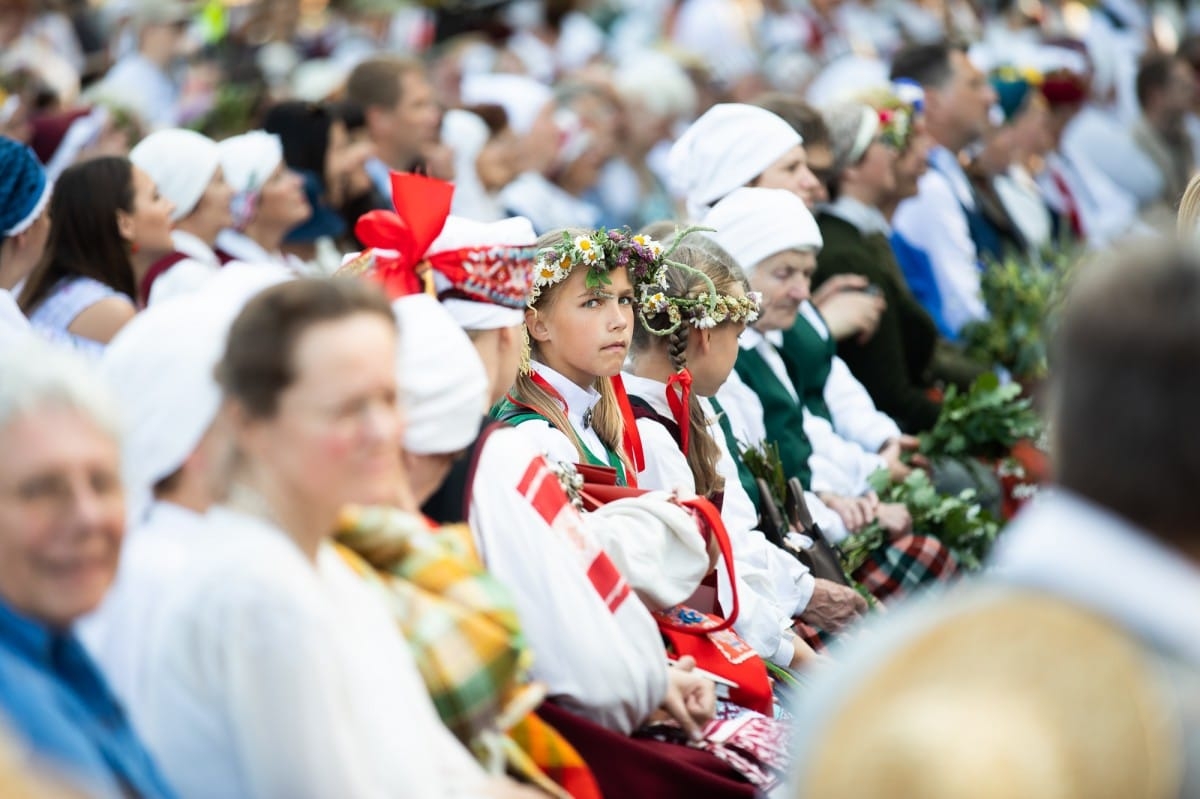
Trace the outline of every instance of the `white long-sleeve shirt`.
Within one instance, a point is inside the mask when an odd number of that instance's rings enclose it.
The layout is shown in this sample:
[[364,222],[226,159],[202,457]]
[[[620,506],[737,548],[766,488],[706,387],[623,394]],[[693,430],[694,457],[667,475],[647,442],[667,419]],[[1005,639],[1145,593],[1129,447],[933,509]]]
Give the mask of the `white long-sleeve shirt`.
[[968,322],[985,319],[988,314],[981,295],[977,250],[973,241],[964,207],[974,208],[974,198],[968,181],[953,153],[941,146],[930,151],[930,169],[919,179],[918,194],[900,203],[892,220],[893,227],[902,237],[928,254],[942,303],[943,317],[948,325],[957,332]]
[[[594,531],[607,526],[593,514],[580,514],[567,500],[537,448],[519,430],[501,429],[493,432],[484,444],[477,463],[469,508],[469,522],[481,556],[490,572],[509,586],[534,657],[532,676],[548,686],[549,693],[572,710],[608,728],[628,734],[662,703],[667,687],[666,654],[656,623],[641,602],[629,592],[629,583],[607,555],[609,549]],[[635,525],[626,538],[635,539],[641,531]]]
[[[707,548],[690,513],[670,502],[666,492],[653,492],[645,496],[617,500],[583,516],[586,524],[650,610],[661,610],[682,602],[694,592],[710,567]],[[566,404],[565,412],[574,434],[600,463],[607,462],[607,448],[584,418],[600,399],[597,391],[580,387],[544,364],[535,364],[536,371],[555,389]],[[544,419],[530,419],[515,426],[550,463],[576,464],[582,460],[574,442]]]
[[477,796],[485,777],[480,767],[440,721],[406,645],[382,597],[350,568],[330,543],[321,544],[316,563],[310,562],[284,533],[262,519],[220,507],[208,513],[204,552],[179,576],[146,643],[147,659],[133,714],[152,753],[181,798],[242,797],[265,799]]
[[169,502],[157,501],[150,505],[142,522],[133,527],[123,541],[116,581],[98,609],[80,622],[78,630],[81,639],[102,670],[115,693],[129,709],[134,727],[141,729],[142,723],[137,715],[149,707],[144,694],[150,649],[162,622],[163,603],[179,580],[206,549],[206,520],[204,515]]
[[[741,516],[727,516],[723,506],[722,515],[733,551],[740,614],[733,628],[760,655],[781,666],[789,665],[794,656],[792,620],[806,608],[814,590],[814,581],[808,570],[793,557],[772,544],[756,529],[756,519],[751,517],[747,526],[743,503]],[[695,481],[686,457],[666,428],[654,419],[639,419],[637,423],[645,452],[645,469],[639,473],[639,486],[679,492],[684,496],[695,495]],[[627,373],[624,378],[628,392],[646,401],[660,414],[670,417],[663,383]],[[733,589],[724,565],[717,565],[717,594],[722,607],[731,607]],[[725,480],[725,504],[737,493],[754,508],[740,483],[734,466],[732,480]],[[724,437],[713,412],[708,435],[722,443]]]
[[[832,360],[831,368],[823,389],[823,398],[831,413],[833,426],[839,435],[858,444],[869,453],[877,453],[888,440],[899,436],[901,432],[898,426],[890,416],[878,410],[869,393],[841,358],[835,355]],[[827,341],[831,334],[816,309],[806,301],[801,307],[801,313],[817,333]]]
[[[734,438],[740,444],[757,446],[766,439],[766,433],[763,407],[757,395],[743,382],[735,371],[731,373],[719,390],[716,398],[728,417]],[[813,491],[805,491],[805,500],[814,521],[820,528],[828,541],[835,543],[847,537],[848,531],[840,517],[820,500]]]

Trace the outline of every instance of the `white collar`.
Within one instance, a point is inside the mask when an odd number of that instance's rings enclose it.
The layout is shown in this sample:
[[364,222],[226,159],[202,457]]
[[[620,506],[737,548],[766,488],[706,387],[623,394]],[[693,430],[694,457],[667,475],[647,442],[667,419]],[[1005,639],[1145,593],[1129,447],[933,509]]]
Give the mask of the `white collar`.
[[782,347],[784,331],[780,330],[772,330],[764,333],[750,327],[746,327],[738,340],[740,349],[753,350],[765,344],[775,347]]
[[825,206],[823,210],[842,219],[852,225],[861,233],[865,235],[880,233],[887,237],[891,235],[891,227],[879,208],[869,206],[856,199],[843,195],[834,202]]
[[766,340],[763,333],[752,327],[747,326],[739,337],[738,342],[740,348],[744,350],[753,350],[761,343]]
[[636,396],[648,403],[654,411],[669,418],[673,418],[673,414],[667,401],[666,396],[667,387],[664,382],[626,372],[622,376],[628,395]]
[[1005,532],[993,560],[998,578],[1052,591],[1109,615],[1146,639],[1188,658],[1194,665],[1200,662],[1200,568],[1114,513],[1061,489],[1046,493]]
[[153,538],[160,539],[187,539],[196,540],[197,534],[202,534],[207,517],[205,513],[201,513],[169,501],[154,499],[136,524],[130,524],[129,535],[142,535],[144,531],[150,531]]
[[191,233],[180,230],[174,230],[171,234],[173,245],[177,251],[196,261],[219,268],[220,262],[212,249],[203,240]]
[[[534,370],[550,384],[558,393],[566,404],[566,414],[573,427],[579,430],[590,428],[590,414],[601,398],[600,393],[594,388],[583,388],[556,371],[542,363],[534,361],[532,365]],[[589,422],[584,424],[585,415]]]
[[830,337],[830,331],[817,309],[812,305],[811,301],[807,300],[800,305],[800,313],[808,323],[822,339],[827,341]]
[[927,159],[932,171],[939,174],[947,180],[959,201],[967,208],[975,209],[975,197],[968,178],[956,154],[944,146],[938,145],[931,149]]
[[227,229],[220,232],[217,239],[217,247],[226,252],[236,260],[248,263],[270,263],[290,267],[280,254],[273,254],[265,250],[259,243],[243,233],[232,229]]

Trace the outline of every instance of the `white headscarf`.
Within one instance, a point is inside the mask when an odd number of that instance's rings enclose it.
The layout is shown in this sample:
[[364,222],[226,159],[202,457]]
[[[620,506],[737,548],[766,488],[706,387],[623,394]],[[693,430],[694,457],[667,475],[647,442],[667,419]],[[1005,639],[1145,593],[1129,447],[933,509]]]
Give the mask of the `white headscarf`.
[[[479,222],[457,216],[449,216],[442,232],[429,249],[428,256],[466,248],[483,247],[531,247],[536,243],[537,235],[530,221],[524,217],[514,217],[491,223]],[[514,326],[524,321],[524,301],[518,309],[490,302],[480,302],[459,298],[446,298],[443,305],[452,318],[465,330],[487,330]],[[434,270],[435,288],[441,293],[452,288],[451,280]]]
[[818,108],[851,99],[871,90],[890,87],[888,65],[876,58],[851,54],[846,54],[829,63],[808,86],[805,99],[811,105]]
[[668,158],[670,179],[676,191],[685,197],[689,218],[700,219],[711,204],[755,179],[774,162],[802,142],[801,136],[784,120],[765,109],[743,104],[719,104],[711,108],[691,125],[671,148]]
[[114,337],[101,358],[101,373],[117,395],[127,430],[123,443],[125,482],[134,506],[148,501],[154,484],[178,470],[192,453],[217,416],[222,397],[213,372],[222,355],[229,327],[247,301],[264,288],[286,278],[286,272],[259,265],[230,264],[197,291],[155,304],[138,314]]
[[479,178],[476,165],[479,154],[490,138],[491,133],[486,123],[478,115],[464,110],[453,109],[446,112],[443,118],[441,133],[442,141],[454,151],[455,188],[452,204],[452,212],[457,215],[486,222],[502,219],[504,215],[503,206],[496,197],[488,192]]
[[174,204],[171,221],[178,221],[188,216],[195,208],[221,164],[218,145],[206,136],[186,129],[166,129],[151,134],[134,147],[129,156],[131,162],[147,173],[154,181],[159,193]]
[[464,78],[461,89],[461,100],[464,105],[494,104],[504,107],[510,127],[520,136],[528,134],[539,114],[554,98],[550,88],[530,77],[512,74],[471,74]]
[[486,370],[475,347],[466,334],[436,299],[426,293],[400,297],[392,303],[400,326],[397,370],[401,397],[407,420],[403,447],[414,454],[448,454],[464,449],[475,439],[490,395],[490,387]]
[[823,240],[815,219],[802,200],[790,191],[780,189],[742,188],[733,192],[716,204],[704,218],[702,224],[715,230],[707,234],[731,254],[748,276],[760,262],[780,252],[793,249],[804,251],[821,249]]
[[231,204],[236,226],[240,229],[252,218],[256,209],[258,196],[265,182],[283,161],[282,143],[278,136],[257,129],[225,140],[218,145],[221,165],[226,181],[234,191],[234,197]]

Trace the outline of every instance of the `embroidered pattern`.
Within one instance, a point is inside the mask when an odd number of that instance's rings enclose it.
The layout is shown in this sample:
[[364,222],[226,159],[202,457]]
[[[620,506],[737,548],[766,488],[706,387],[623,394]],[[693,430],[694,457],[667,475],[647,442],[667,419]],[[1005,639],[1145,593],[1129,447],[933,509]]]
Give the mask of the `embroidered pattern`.
[[532,247],[488,246],[461,249],[435,255],[429,259],[432,267],[450,281],[452,288],[442,293],[442,298],[459,298],[492,304],[514,309],[525,308],[534,280],[534,261],[536,250]]

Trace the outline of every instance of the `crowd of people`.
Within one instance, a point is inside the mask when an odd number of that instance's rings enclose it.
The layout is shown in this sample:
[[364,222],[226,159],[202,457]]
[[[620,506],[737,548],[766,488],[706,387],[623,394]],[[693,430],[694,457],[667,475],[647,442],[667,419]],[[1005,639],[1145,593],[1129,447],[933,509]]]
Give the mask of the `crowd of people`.
[[[1191,479],[1200,475],[1187,429],[1199,396],[1200,44],[1189,5],[928,0],[519,0],[454,3],[134,0],[15,2],[0,6],[0,794],[57,797],[478,797],[969,796],[1184,797],[1200,792],[1200,557]],[[955,395],[1007,370],[963,345],[966,331],[990,317],[983,276],[1003,263],[1038,274],[1066,252],[1080,259],[1059,319],[1045,399],[1051,467],[1039,497],[1006,529],[982,575],[890,489],[928,472],[932,493],[970,500],[979,525],[1000,511],[1003,477],[972,458],[927,458],[920,447]]]

